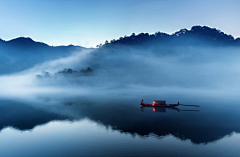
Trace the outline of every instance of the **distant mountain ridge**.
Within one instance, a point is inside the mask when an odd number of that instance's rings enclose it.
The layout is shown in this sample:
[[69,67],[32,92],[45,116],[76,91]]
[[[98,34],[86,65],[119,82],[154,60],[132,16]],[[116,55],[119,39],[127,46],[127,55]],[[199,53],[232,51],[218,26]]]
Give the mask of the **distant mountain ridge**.
[[50,46],[46,44],[41,42],[37,42],[28,37],[20,37],[7,41],[3,41],[5,40],[0,39],[0,74],[5,74],[9,73],[16,72],[27,69],[35,65],[36,64],[55,59],[67,57],[67,56],[71,55],[71,53],[85,49],[84,47],[78,46],[69,45],[67,46]]
[[39,46],[45,47],[43,46],[48,47],[73,47],[82,48],[84,47],[71,45],[65,46],[49,46],[48,44],[41,42],[34,41],[34,40],[29,37],[17,37],[19,38],[15,38],[8,41],[6,41],[0,38],[0,44],[7,46],[16,46],[28,48],[33,47],[41,47]]
[[190,30],[184,29],[182,29],[172,34],[171,35],[166,33],[160,32],[156,32],[155,34],[141,33],[137,35],[136,36],[134,32],[133,34],[129,36],[121,37],[120,38],[116,40],[114,39],[109,42],[107,41],[102,45],[98,45],[98,47],[107,47],[115,45],[119,45],[138,46],[142,45],[147,46],[152,46],[152,44],[156,44],[160,45],[163,44],[168,44],[173,46],[180,45],[184,46],[188,45],[199,46],[240,46],[240,38],[238,38],[234,39],[234,37],[230,35],[228,35],[221,31],[216,29],[217,28],[212,28],[205,26],[193,26]]
[[[236,45],[240,46],[240,38],[238,38],[234,39],[234,37],[223,32],[222,31],[215,28],[211,28],[207,26],[193,26],[190,30],[186,29],[182,29],[172,34],[168,34],[163,32],[157,32],[153,34],[145,33],[140,33],[136,36],[134,32],[129,36],[120,37],[119,39],[114,39],[110,41],[110,42],[106,40],[106,42],[102,45],[98,45],[98,47],[100,46],[112,44],[113,45],[115,44],[132,45],[142,44],[144,42],[148,43],[154,41],[163,42],[163,40],[168,41],[175,41],[179,39],[185,40],[185,44],[187,40],[196,38],[199,40],[207,40],[213,44],[213,40],[216,44],[216,42],[227,44]],[[65,46],[49,46],[49,45],[42,42],[37,42],[33,40],[29,37],[19,37],[6,41],[0,38],[0,45],[4,44],[10,46],[31,47],[47,46],[52,47],[75,47],[82,48],[84,47],[71,45]],[[190,38],[188,39],[185,38]]]

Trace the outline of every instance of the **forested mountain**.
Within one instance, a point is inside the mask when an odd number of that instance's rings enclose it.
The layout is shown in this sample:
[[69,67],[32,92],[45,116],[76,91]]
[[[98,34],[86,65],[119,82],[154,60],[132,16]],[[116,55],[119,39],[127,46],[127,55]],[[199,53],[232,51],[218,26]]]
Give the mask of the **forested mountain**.
[[[240,38],[233,39],[234,37],[214,28],[212,28],[205,26],[193,26],[190,30],[182,29],[170,35],[166,33],[160,32],[156,32],[155,34],[141,33],[137,35],[133,33],[129,36],[121,37],[118,39],[114,39],[109,42],[107,41],[103,45],[101,44],[97,46],[99,48],[94,50],[94,56],[101,56],[101,57],[116,53],[128,53],[130,48],[132,52],[136,49],[135,53],[148,53],[150,52],[156,54],[173,54],[178,51],[178,53],[185,52],[187,47],[194,47],[200,50],[200,49],[208,47],[212,48],[217,47],[233,47],[237,48],[240,47]],[[7,41],[0,39],[0,74],[4,74],[9,73],[20,71],[31,67],[36,64],[50,60],[57,59],[62,57],[66,57],[77,51],[78,52],[84,49],[83,47],[70,45],[68,46],[50,46],[44,43],[34,41],[30,38],[21,37]],[[101,58],[97,58],[89,60],[90,65],[87,65],[91,67]]]
[[225,33],[219,30],[205,26],[193,26],[190,30],[184,29],[182,29],[172,34],[171,35],[166,33],[160,32],[156,32],[155,34],[141,33],[137,35],[136,36],[134,32],[133,34],[129,36],[121,37],[119,39],[115,40],[107,41],[102,45],[98,45],[98,47],[110,47],[114,45],[122,45],[142,47],[163,46],[240,46],[240,38],[234,39],[233,36],[225,34]]

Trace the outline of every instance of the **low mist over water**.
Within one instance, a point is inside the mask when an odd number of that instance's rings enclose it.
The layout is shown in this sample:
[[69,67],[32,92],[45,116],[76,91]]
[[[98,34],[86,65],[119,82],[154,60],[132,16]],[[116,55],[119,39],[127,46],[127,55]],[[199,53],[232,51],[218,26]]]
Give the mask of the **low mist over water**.
[[[239,63],[237,59],[239,56],[237,48],[194,48],[190,47],[182,48],[166,55],[155,53],[149,50],[144,50],[132,49],[123,47],[122,49],[110,49],[103,53],[91,50],[86,50],[79,52],[75,52],[72,56],[39,64],[28,70],[8,75],[4,75],[0,76],[0,81],[1,87],[0,96],[3,98],[19,98],[34,99],[40,96],[51,96],[66,97],[99,94],[113,94],[117,96],[118,94],[139,95],[139,100],[146,95],[155,95],[162,98],[161,93],[169,94],[184,93],[190,97],[193,95],[217,97],[227,97],[234,99],[238,97],[239,85]],[[81,70],[87,69],[89,66],[92,71],[88,72],[81,72]],[[65,69],[71,69],[71,72],[59,73]]]

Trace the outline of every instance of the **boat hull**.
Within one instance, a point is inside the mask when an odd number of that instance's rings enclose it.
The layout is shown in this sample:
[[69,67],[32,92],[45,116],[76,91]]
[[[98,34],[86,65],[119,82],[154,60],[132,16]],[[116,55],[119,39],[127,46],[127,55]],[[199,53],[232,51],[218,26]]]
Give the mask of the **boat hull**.
[[140,104],[140,105],[148,107],[174,107],[179,105],[177,104],[166,104],[162,105],[154,104],[145,104],[144,103]]

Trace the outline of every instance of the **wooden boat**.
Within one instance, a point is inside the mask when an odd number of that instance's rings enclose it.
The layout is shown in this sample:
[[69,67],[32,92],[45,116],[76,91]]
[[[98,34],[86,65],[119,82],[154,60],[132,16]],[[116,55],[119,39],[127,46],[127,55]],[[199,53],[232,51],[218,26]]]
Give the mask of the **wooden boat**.
[[178,104],[166,104],[166,101],[160,100],[154,100],[152,104],[147,104],[143,103],[139,104],[143,106],[154,107],[174,107],[180,105],[178,101]]

